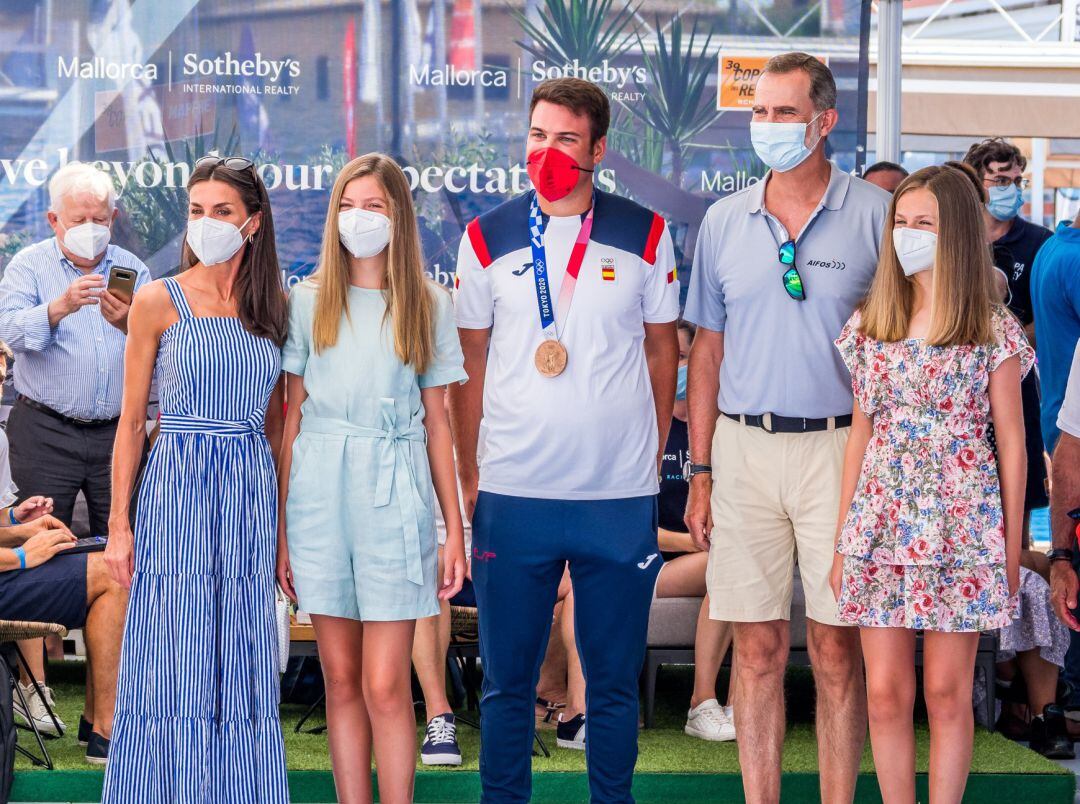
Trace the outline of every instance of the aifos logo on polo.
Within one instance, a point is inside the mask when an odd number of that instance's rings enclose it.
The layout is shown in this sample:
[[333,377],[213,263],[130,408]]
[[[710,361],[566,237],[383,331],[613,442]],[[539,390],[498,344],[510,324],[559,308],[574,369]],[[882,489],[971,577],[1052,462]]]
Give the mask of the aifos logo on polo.
[[808,260],[806,264],[809,267],[815,267],[826,268],[834,270],[842,271],[846,269],[846,264],[842,261],[833,259],[835,260]]

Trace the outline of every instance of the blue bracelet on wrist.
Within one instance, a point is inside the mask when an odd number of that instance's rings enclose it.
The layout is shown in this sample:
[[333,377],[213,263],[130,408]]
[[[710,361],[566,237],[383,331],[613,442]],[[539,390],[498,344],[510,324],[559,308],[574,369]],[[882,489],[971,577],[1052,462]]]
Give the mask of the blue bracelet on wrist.
[[14,548],[14,552],[18,558],[20,566],[19,567],[20,570],[26,570],[26,557],[25,550],[22,546]]
[[14,526],[15,525],[21,524],[16,518],[14,513],[15,507],[11,506],[9,509],[9,516],[10,524]]

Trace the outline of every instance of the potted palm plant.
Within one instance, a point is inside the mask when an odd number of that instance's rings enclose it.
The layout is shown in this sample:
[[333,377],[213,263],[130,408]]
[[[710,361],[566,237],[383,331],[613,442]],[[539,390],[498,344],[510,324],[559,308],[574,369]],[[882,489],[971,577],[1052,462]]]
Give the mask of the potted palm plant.
[[612,15],[613,0],[544,0],[539,24],[533,22],[520,9],[512,8],[510,12],[521,26],[527,38],[517,41],[518,45],[538,59],[557,64],[570,64],[576,61],[581,68],[600,66],[605,60],[611,61],[623,54],[634,44],[636,30],[626,31],[633,23],[639,4],[625,4]]
[[687,148],[695,137],[715,122],[722,113],[716,110],[712,99],[706,92],[707,80],[714,67],[713,61],[707,54],[714,33],[710,30],[701,42],[696,20],[685,43],[682,18],[677,16],[671,21],[669,34],[665,34],[658,18],[655,51],[649,49],[639,35],[638,41],[650,81],[647,85],[637,84],[643,95],[641,102],[628,106],[629,111],[643,121],[647,127],[657,131],[667,143],[671,161],[670,181],[681,189]]

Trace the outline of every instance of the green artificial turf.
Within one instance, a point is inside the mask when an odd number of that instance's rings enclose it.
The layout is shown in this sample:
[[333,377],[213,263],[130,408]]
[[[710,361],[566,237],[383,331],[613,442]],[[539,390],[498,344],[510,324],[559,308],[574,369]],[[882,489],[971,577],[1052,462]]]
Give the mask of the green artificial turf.
[[[638,772],[634,777],[633,792],[638,804],[736,804],[743,801],[741,777],[731,774],[659,774]],[[1058,774],[1003,775],[970,775],[963,800],[964,804],[981,804],[988,801],[1021,801],[1045,804],[1072,804],[1074,797],[1074,778]],[[52,773],[19,773],[13,792],[13,802],[95,802],[101,799],[102,774],[85,771],[56,771]],[[457,772],[421,771],[416,775],[414,799],[419,804],[452,804],[478,801],[482,791],[477,772]],[[584,804],[589,801],[588,783],[583,773],[547,772],[533,775],[531,801],[535,804]],[[326,771],[289,771],[290,800],[295,804],[323,804],[336,800],[332,775]],[[781,802],[811,802],[819,800],[819,781],[816,774],[785,774],[781,781]],[[854,804],[882,804],[875,776],[863,774],[857,778]],[[927,776],[917,776],[917,801],[928,801]]]
[[[711,743],[686,736],[682,731],[692,684],[691,668],[665,667],[659,673],[656,718],[657,728],[640,731],[638,773],[738,774],[736,743]],[[789,725],[783,760],[784,773],[812,774],[817,772],[816,744],[813,731],[813,685],[808,670],[792,667],[787,678]],[[51,665],[49,672],[60,715],[70,728],[63,738],[46,742],[57,769],[86,770],[95,768],[85,762],[75,737],[82,700],[81,664]],[[973,774],[1067,774],[1064,768],[1001,736],[977,729],[971,770]],[[281,710],[288,768],[299,771],[329,771],[330,767],[325,734],[294,733],[293,727],[306,707],[286,703]],[[556,748],[554,730],[540,730],[552,757],[534,757],[534,771],[585,771],[584,752]],[[459,769],[436,769],[435,774],[477,770],[479,732],[461,723],[458,734],[464,760]],[[928,769],[928,733],[924,721],[917,724],[917,770],[924,774]],[[868,744],[862,762],[863,773],[874,772]],[[20,745],[34,748],[30,733],[20,729]],[[16,763],[16,770],[30,770],[32,765],[20,755]],[[306,725],[323,723],[321,712]],[[727,678],[721,677],[720,692],[724,690]],[[422,728],[418,725],[418,742],[422,737]]]

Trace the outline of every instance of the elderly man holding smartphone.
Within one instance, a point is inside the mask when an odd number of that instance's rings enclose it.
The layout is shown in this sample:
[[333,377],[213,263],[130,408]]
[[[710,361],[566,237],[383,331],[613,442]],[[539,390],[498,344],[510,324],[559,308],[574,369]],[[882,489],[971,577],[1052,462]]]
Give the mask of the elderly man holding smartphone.
[[58,170],[49,183],[50,207],[46,217],[56,235],[19,251],[9,262],[0,281],[0,337],[16,355],[15,386],[18,396],[7,426],[12,477],[21,495],[38,494],[54,499],[54,515],[70,527],[75,498],[82,490],[87,504],[92,535],[107,535],[111,490],[110,474],[112,446],[120,410],[128,311],[132,294],[151,278],[145,265],[132,253],[109,243],[116,214],[114,187],[108,175],[85,163],[71,163]]

